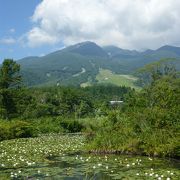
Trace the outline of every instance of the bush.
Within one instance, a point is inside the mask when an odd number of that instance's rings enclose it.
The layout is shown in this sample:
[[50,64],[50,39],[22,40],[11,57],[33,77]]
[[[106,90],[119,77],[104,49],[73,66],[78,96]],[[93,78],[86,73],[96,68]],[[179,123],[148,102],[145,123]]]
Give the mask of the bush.
[[4,123],[0,122],[0,141],[8,139],[10,139],[11,135],[10,133],[10,129],[9,125]]
[[0,121],[0,141],[9,139],[20,138],[24,138],[33,137],[37,136],[38,131],[36,131],[38,130],[29,123],[24,121],[15,120],[13,121]]
[[10,132],[12,132],[12,138],[24,138],[33,137],[37,136],[37,129],[34,128],[36,127],[33,127],[30,123],[22,121],[15,121],[12,124],[11,128],[10,126]]
[[65,132],[73,133],[80,132],[82,131],[84,127],[79,121],[75,120],[64,120],[60,122],[60,126],[64,128]]
[[58,118],[52,117],[54,118],[50,117],[42,117],[44,118],[40,118],[33,120],[32,121],[34,125],[38,129],[39,133],[58,133],[63,132],[63,128],[60,125],[61,117],[56,117]]

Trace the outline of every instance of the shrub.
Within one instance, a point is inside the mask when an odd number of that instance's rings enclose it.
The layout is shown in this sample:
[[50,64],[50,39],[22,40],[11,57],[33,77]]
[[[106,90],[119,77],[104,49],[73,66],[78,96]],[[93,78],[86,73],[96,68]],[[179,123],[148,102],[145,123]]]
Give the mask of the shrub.
[[54,118],[50,117],[42,117],[44,118],[40,118],[33,120],[32,119],[34,126],[36,126],[40,134],[41,133],[58,133],[63,132],[63,128],[60,125],[61,117],[56,117],[58,118],[52,117]]
[[24,121],[14,121],[11,126],[10,129],[11,134],[12,132],[12,138],[24,138],[33,137],[37,136],[37,128],[36,130],[34,126],[29,123]]
[[10,139],[11,135],[10,134],[10,129],[9,125],[2,122],[0,122],[0,141],[8,139]]
[[9,139],[20,138],[24,138],[33,137],[37,136],[38,131],[37,130],[33,125],[29,123],[24,121],[15,120],[13,121],[0,121],[0,141]]
[[64,128],[65,131],[70,133],[81,132],[84,127],[79,121],[75,120],[64,120],[60,122],[60,126]]

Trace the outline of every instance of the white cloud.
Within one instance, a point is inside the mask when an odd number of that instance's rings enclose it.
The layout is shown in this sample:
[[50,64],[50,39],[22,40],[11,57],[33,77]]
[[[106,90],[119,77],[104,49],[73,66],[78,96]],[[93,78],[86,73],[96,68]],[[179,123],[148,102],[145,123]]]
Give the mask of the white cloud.
[[4,38],[0,39],[0,44],[4,44],[8,45],[16,43],[16,40],[14,38],[10,37],[6,38]]
[[59,42],[63,42],[66,45],[82,41],[89,40],[94,41],[102,45],[112,44],[117,45],[123,48],[134,48],[138,49],[145,48],[155,48],[165,44],[180,45],[180,38],[179,34],[180,28],[180,0],[52,0],[43,0],[36,8],[32,18],[34,26],[27,34],[28,45],[32,47],[47,44],[55,44]]
[[30,31],[29,30],[27,38],[28,40],[28,45],[31,47],[39,46],[45,44],[56,44],[54,43],[58,42],[58,38],[54,35],[54,36],[51,34],[50,34],[41,28],[36,27],[34,28]]

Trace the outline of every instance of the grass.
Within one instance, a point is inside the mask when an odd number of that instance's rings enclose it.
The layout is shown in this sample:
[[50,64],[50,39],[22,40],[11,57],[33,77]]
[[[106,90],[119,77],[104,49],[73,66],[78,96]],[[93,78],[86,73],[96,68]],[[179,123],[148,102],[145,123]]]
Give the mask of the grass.
[[82,83],[81,86],[82,87],[84,88],[92,85],[91,84],[90,82],[84,82],[86,83]]
[[96,80],[98,80],[98,83],[102,83],[111,84],[119,86],[124,86],[133,88],[137,90],[138,90],[141,88],[137,86],[136,87],[135,83],[138,79],[135,77],[131,75],[115,74],[110,71],[111,70],[104,69],[100,69],[99,73],[96,77]]

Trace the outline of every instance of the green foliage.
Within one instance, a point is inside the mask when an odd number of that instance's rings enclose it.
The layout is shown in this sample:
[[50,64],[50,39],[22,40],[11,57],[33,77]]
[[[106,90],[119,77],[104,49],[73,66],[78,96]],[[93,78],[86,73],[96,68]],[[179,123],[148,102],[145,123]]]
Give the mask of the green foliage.
[[32,124],[24,121],[15,120],[11,121],[8,121],[0,120],[0,141],[8,139],[20,138],[24,138],[33,137],[37,136],[38,131],[37,130]]
[[11,136],[10,127],[8,126],[9,125],[2,122],[0,122],[0,141],[4,140],[9,139],[13,136]]
[[137,74],[139,77],[139,81],[138,79],[137,84],[142,85],[140,86],[145,86],[159,79],[163,76],[170,76],[174,78],[177,77],[177,72],[174,64],[177,60],[173,58],[169,58],[165,59],[162,59],[158,61],[148,64],[143,67],[139,69],[138,68]]
[[78,122],[80,121],[74,120],[64,120],[60,122],[60,125],[64,128],[65,132],[73,133],[77,132],[81,132],[82,131],[84,127],[83,127],[82,123]]
[[88,95],[83,92],[80,90],[72,88],[67,88],[53,87],[55,88],[51,88],[31,89],[30,92],[29,92],[32,98],[32,104],[28,105],[25,112],[24,117],[29,118],[35,118],[47,116],[73,116],[74,118],[75,113],[78,117],[82,117],[91,113],[93,113],[93,106],[92,102],[88,96]]
[[5,59],[3,62],[2,67],[0,69],[0,88],[5,89],[16,87],[21,81],[21,76],[19,75],[20,69],[20,65],[16,63],[16,62],[11,59]]
[[[88,116],[97,116],[106,115],[109,108],[109,100],[120,100],[124,98],[124,95],[131,91],[131,89],[126,87],[106,86],[94,86],[85,88],[65,87],[59,87],[39,88],[35,88],[27,89],[23,88],[13,89],[8,90],[5,96],[7,100],[6,103],[9,108],[4,109],[2,105],[0,109],[1,111],[1,115],[3,114],[5,119],[7,114],[8,118],[15,117],[25,119],[30,119],[44,117],[48,117],[52,116],[54,117],[61,116],[65,116],[65,117],[78,119],[79,118],[84,118]],[[0,95],[0,100],[3,99]],[[12,99],[8,98],[12,96]]]
[[0,113],[1,111],[0,117],[5,119],[9,119],[9,118],[13,117],[16,112],[16,107],[14,98],[15,94],[15,92],[8,89],[0,89]]
[[10,130],[12,134],[13,138],[24,138],[33,137],[37,135],[37,131],[34,126],[29,123],[22,121],[14,121],[12,124],[12,126]]
[[17,87],[18,89],[21,81],[21,76],[19,75],[20,67],[15,61],[9,59],[5,59],[0,70],[0,114],[1,112],[0,117],[8,119],[12,117],[17,113],[16,100],[17,95],[16,93]]
[[180,141],[179,137],[180,123],[180,114],[179,116],[180,108],[180,80],[177,76],[171,75],[175,73],[165,73],[158,77],[153,79],[152,83],[140,92],[135,92],[131,91],[125,98],[125,103],[123,107],[120,111],[113,111],[109,113],[108,118],[105,122],[103,126],[96,132],[96,136],[90,147],[92,149],[96,149],[108,151],[109,150],[118,150],[122,153],[140,154],[152,156],[164,156],[179,157],[180,153]]
[[63,128],[60,124],[60,122],[64,119],[61,117],[40,117],[42,118],[34,119],[29,119],[28,122],[31,122],[36,129],[37,129],[40,134],[56,133],[61,133],[65,131]]

